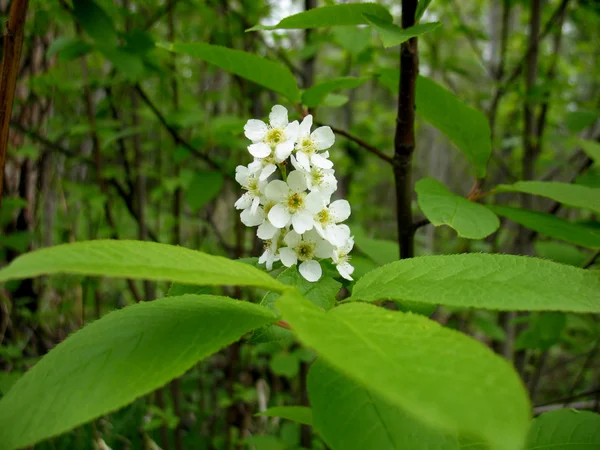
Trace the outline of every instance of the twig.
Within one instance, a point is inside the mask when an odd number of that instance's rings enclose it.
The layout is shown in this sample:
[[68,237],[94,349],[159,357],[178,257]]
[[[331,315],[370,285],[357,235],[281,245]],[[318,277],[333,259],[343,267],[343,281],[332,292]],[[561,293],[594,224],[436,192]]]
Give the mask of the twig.
[[385,154],[381,151],[375,147],[365,142],[359,138],[342,129],[331,127],[332,131],[336,134],[343,136],[349,140],[357,144],[361,147],[377,156],[388,163],[393,165],[393,158]]
[[567,407],[575,409],[594,409],[595,405],[595,400],[589,400],[587,401],[583,401],[571,403],[563,404],[555,404],[538,407],[534,408],[534,415],[539,415],[546,412],[563,409]]
[[413,228],[415,231],[422,227],[427,225],[431,223],[429,219],[428,218],[424,218],[417,221],[413,224]]
[[162,114],[146,94],[139,84],[135,84],[135,89],[145,103],[152,111],[159,121],[171,136],[176,144],[182,144],[190,153],[206,162],[213,168],[221,172],[226,178],[234,178],[231,174],[221,167],[220,164],[213,160],[210,156],[200,152],[181,137],[181,135],[170,125]]
[[3,41],[2,64],[0,70],[0,207],[2,202],[3,179],[8,145],[8,141],[10,126],[10,121],[17,80],[19,69],[24,33],[25,23],[29,0],[13,0],[11,6]]

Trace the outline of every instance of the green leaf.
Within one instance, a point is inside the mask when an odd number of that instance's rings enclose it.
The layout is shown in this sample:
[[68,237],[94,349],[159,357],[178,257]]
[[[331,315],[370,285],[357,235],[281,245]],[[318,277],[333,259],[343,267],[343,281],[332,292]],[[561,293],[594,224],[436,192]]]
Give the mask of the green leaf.
[[587,254],[571,245],[560,242],[552,241],[544,241],[537,239],[534,245],[536,256],[547,259],[550,259],[560,263],[571,265],[579,267],[583,265],[588,258]]
[[526,450],[590,450],[594,448],[600,448],[600,415],[591,412],[568,409],[563,409],[543,414],[534,421],[528,435]]
[[73,2],[73,13],[77,21],[89,36],[100,45],[110,47],[116,47],[117,43],[118,35],[112,20],[108,15],[97,3],[92,0],[78,0]]
[[582,140],[578,140],[579,144],[587,155],[596,163],[600,163],[600,143],[595,141],[580,139]]
[[312,409],[304,406],[279,406],[270,408],[255,415],[258,416],[279,417],[303,424],[308,425],[312,425]]
[[413,25],[415,26],[404,29],[388,21],[382,20],[377,17],[368,14],[364,14],[365,18],[372,27],[376,30],[380,37],[385,48],[396,46],[402,44],[410,39],[432,31],[441,26],[441,23],[437,22]]
[[456,230],[460,237],[472,239],[482,239],[496,231],[500,225],[498,217],[484,206],[454,194],[448,190],[444,184],[432,178],[425,178],[418,181],[415,186],[418,197],[418,205],[434,226],[447,225]]
[[308,107],[315,107],[320,105],[325,99],[330,92],[338,90],[354,88],[362,84],[370,79],[370,77],[341,77],[317,84],[304,91],[302,95],[302,103]]
[[[286,285],[295,287],[304,297],[320,308],[327,310],[331,309],[335,303],[335,298],[342,285],[337,281],[329,276],[325,275],[320,278],[317,282],[310,282],[300,275],[295,265],[284,270],[277,278],[278,281]],[[269,325],[255,331],[252,336],[251,343],[262,343],[276,341],[290,340],[292,337],[289,330],[273,325]],[[265,295],[260,304],[277,313],[275,305],[280,295],[275,292],[270,292]]]
[[457,97],[431,79],[420,75],[417,80],[416,93],[416,113],[448,137],[467,158],[475,168],[477,177],[481,178],[485,176],[487,162],[491,154],[491,133],[488,121],[483,113],[465,104]]
[[297,355],[290,353],[285,352],[283,353],[278,353],[272,357],[270,363],[270,367],[272,371],[275,375],[282,376],[292,379],[296,377],[299,371],[300,361]]
[[170,380],[181,375],[197,362],[233,342],[249,331],[274,320],[275,314],[260,306],[223,297],[186,295],[179,297],[170,297],[142,303],[113,312],[79,330],[53,349],[15,383],[7,395],[0,400],[0,425],[3,449],[13,449],[28,446],[118,409],[161,386]]
[[167,296],[180,296],[188,294],[193,294],[198,295],[209,294],[212,289],[212,286],[207,286],[189,285],[178,283],[172,283],[166,295]]
[[199,171],[194,173],[194,175],[189,185],[186,190],[186,200],[189,207],[195,212],[199,210],[219,195],[222,189],[224,181],[223,175],[221,173],[212,171]]
[[92,46],[84,42],[78,38],[73,38],[62,36],[53,41],[47,51],[47,58],[51,58],[54,54],[58,54],[59,58],[62,62],[66,62],[86,54],[92,49]]
[[322,107],[336,108],[340,107],[344,105],[349,101],[349,97],[345,95],[341,94],[329,93],[323,100],[321,104]]
[[245,31],[285,29],[303,29],[324,27],[356,25],[368,23],[362,15],[366,13],[388,22],[392,22],[392,17],[387,9],[375,3],[350,3],[320,7],[311,9],[285,18],[275,25],[271,26],[257,25]]
[[456,439],[424,425],[408,413],[386,401],[372,390],[357,382],[318,359],[311,367],[308,376],[307,384],[315,428],[332,449],[373,449],[382,450],[413,449],[458,450],[459,446]]
[[120,240],[98,240],[65,244],[38,250],[18,257],[6,267],[0,270],[0,282],[43,275],[62,273],[150,280],[168,280],[186,284],[255,286],[278,291],[286,290],[286,286],[274,279],[264,272],[249,265],[177,246],[148,242]]
[[201,43],[157,43],[157,46],[176,53],[184,54],[201,59],[222,69],[237,75],[283,95],[294,102],[298,102],[300,98],[300,92],[297,86],[296,80],[288,68],[278,63],[250,53],[220,46]]
[[562,332],[566,325],[566,317],[564,313],[554,312],[544,312],[534,316],[530,316],[530,324],[528,328],[519,335],[515,345],[515,349],[532,349],[547,350],[555,344],[559,342]]
[[591,188],[584,186],[559,182],[529,181],[520,181],[511,185],[500,185],[496,187],[495,191],[500,192],[518,192],[546,197],[569,206],[583,208],[592,210],[596,212],[600,212],[600,189]]
[[432,0],[419,0],[418,2],[416,11],[415,16],[415,21],[419,21],[421,19]]
[[327,363],[380,396],[391,405],[401,408],[428,426],[465,437],[484,439],[495,450],[513,450],[522,447],[529,425],[530,407],[527,395],[519,377],[508,362],[477,341],[419,315],[391,311],[362,303],[342,305],[326,313],[300,297],[291,292],[279,300],[278,308],[302,343],[316,350]]
[[382,265],[398,260],[399,256],[399,248],[397,242],[369,237],[358,227],[354,228],[352,228],[356,246],[359,250],[377,264]]
[[598,117],[598,112],[581,110],[579,111],[575,111],[568,113],[565,119],[565,123],[568,129],[573,133],[578,133],[582,131],[588,127],[594,124]]
[[600,231],[583,225],[576,224],[551,214],[535,211],[526,210],[506,206],[492,205],[487,206],[497,214],[509,219],[541,234],[546,236],[568,242],[588,248],[600,248]]
[[346,51],[354,56],[358,55],[370,45],[372,30],[368,27],[344,26],[346,27],[336,27],[332,32],[336,42]]
[[425,256],[398,261],[376,269],[359,279],[354,287],[351,300],[375,301],[398,299],[460,307],[469,307],[496,310],[534,310],[588,312],[600,312],[600,277],[593,272],[536,258],[520,256],[495,254],[459,254],[459,255]]

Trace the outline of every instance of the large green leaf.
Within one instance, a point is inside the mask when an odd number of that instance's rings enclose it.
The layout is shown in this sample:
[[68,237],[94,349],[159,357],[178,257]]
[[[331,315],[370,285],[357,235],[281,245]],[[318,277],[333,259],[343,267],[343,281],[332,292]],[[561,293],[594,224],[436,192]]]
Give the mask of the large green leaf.
[[591,412],[568,409],[562,409],[543,414],[534,421],[529,433],[526,450],[590,450],[600,448],[600,415]]
[[500,223],[496,215],[484,206],[454,194],[442,183],[432,178],[425,178],[418,181],[415,186],[418,197],[418,205],[434,226],[447,225],[456,230],[459,236],[471,239],[482,239],[496,231],[499,227]]
[[406,300],[451,306],[513,311],[518,310],[551,310],[600,313],[600,276],[594,272],[541,259],[521,256],[494,254],[461,254],[459,255],[426,256],[402,260],[377,268],[358,280],[354,287],[351,300],[375,301],[384,300]]
[[320,310],[311,303],[290,292],[278,301],[278,310],[304,344],[315,349],[326,362],[352,379],[381,396],[383,400],[409,413],[428,426],[472,439],[482,438],[495,450],[513,450],[522,447],[529,425],[530,406],[524,387],[509,363],[481,343],[453,330],[448,329],[420,315],[392,311],[362,303],[347,304],[333,309],[327,313]]
[[547,213],[497,205],[490,205],[489,208],[497,214],[507,218],[528,228],[549,237],[565,241],[577,245],[588,248],[600,248],[600,230],[574,223]]
[[432,31],[442,25],[438,22],[418,24],[408,28],[404,29],[390,22],[368,14],[363,14],[369,23],[378,33],[383,43],[384,47],[388,48],[399,45],[410,39]]
[[329,93],[337,90],[354,88],[362,84],[370,79],[370,77],[340,77],[317,84],[302,93],[302,103],[308,107],[316,107],[323,103]]
[[592,188],[584,186],[559,182],[527,181],[520,181],[511,185],[500,185],[496,187],[495,191],[502,192],[518,192],[546,197],[556,201],[570,206],[589,209],[600,213],[600,189]]
[[375,3],[351,3],[345,4],[334,5],[311,9],[285,18],[275,25],[269,26],[257,25],[247,30],[248,31],[284,29],[301,29],[325,27],[367,24],[367,20],[362,15],[366,13],[388,22],[392,22],[392,17],[387,9]]
[[573,133],[578,133],[590,126],[593,125],[600,115],[596,111],[579,110],[577,111],[573,111],[568,113],[565,118],[565,123],[568,129]]
[[56,273],[67,273],[96,276],[124,277],[133,279],[168,280],[186,284],[258,286],[277,291],[285,290],[286,286],[260,270],[249,265],[177,246],[150,242],[119,240],[99,240],[65,244],[38,250],[18,257],[6,267],[0,270],[0,282]]
[[176,53],[184,54],[201,59],[222,69],[249,80],[283,95],[294,102],[298,102],[300,98],[300,92],[297,86],[296,80],[288,68],[278,63],[254,54],[221,46],[202,43],[158,43],[157,46]]
[[312,425],[312,412],[310,408],[303,406],[281,406],[270,408],[262,412],[255,414],[261,416],[278,417],[294,421],[299,423],[308,425]]
[[276,315],[265,308],[250,303],[237,301],[225,297],[185,295],[180,297],[170,297],[125,308],[111,313],[81,329],[52,350],[21,378],[16,382],[7,395],[0,400],[0,426],[2,437],[0,447],[7,450],[28,446],[49,437],[57,435],[101,415],[114,411],[182,374],[197,362],[236,340],[249,331],[274,320]]
[[112,20],[100,6],[94,0],[78,0],[73,2],[73,13],[77,21],[89,36],[93,38],[96,43],[102,46],[112,47],[116,47],[118,43],[117,41],[118,35]]
[[416,113],[442,132],[462,151],[475,168],[478,177],[484,177],[486,173],[486,166],[491,153],[491,133],[488,121],[483,113],[465,104],[457,97],[431,79],[420,75],[417,80],[416,93]]
[[357,450],[362,449],[393,450],[400,449],[423,450],[456,450],[460,448],[456,438],[442,433],[421,423],[405,411],[386,402],[377,394],[322,361],[318,360],[310,368],[307,382],[310,401],[313,412],[313,421],[315,428],[333,450]]
[[600,163],[600,143],[595,141],[580,139],[579,143],[586,154],[596,163]]

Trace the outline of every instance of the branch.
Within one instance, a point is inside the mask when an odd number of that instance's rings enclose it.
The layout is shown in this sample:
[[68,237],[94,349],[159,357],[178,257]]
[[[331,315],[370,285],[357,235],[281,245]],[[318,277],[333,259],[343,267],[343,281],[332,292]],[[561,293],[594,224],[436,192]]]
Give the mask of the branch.
[[567,407],[575,409],[595,409],[596,400],[586,400],[588,401],[583,401],[565,404],[555,404],[543,406],[538,407],[534,408],[534,415],[539,415],[546,412],[563,409]]
[[0,70],[0,206],[2,202],[3,179],[7,152],[10,126],[10,121],[20,62],[26,16],[29,0],[13,0],[11,6],[8,20],[3,40],[2,64]]
[[171,136],[176,144],[181,144],[196,157],[208,163],[213,168],[221,172],[226,178],[232,178],[232,175],[220,166],[220,164],[213,160],[210,156],[200,152],[200,151],[195,148],[182,138],[175,128],[170,125],[162,114],[144,91],[139,84],[135,84],[135,89],[145,103],[152,111],[159,121]]
[[[377,156],[388,163],[393,165],[393,158],[385,154],[379,150],[375,147],[365,142],[359,138],[350,134],[350,133],[344,130],[333,127],[330,127],[334,133],[344,137],[353,142],[357,144],[361,147]],[[323,124],[317,123],[318,126]]]

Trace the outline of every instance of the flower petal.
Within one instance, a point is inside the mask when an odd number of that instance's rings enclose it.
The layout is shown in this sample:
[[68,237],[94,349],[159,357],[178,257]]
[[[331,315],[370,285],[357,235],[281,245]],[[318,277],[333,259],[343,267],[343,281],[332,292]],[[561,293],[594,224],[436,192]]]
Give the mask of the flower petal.
[[271,149],[269,145],[263,142],[258,142],[260,143],[255,143],[248,146],[248,150],[252,156],[256,157],[257,158],[263,158],[269,156],[271,153]]
[[294,141],[288,140],[277,145],[275,152],[275,158],[277,162],[283,162],[289,157],[292,152],[294,148]]
[[247,138],[255,142],[260,141],[265,137],[268,130],[267,125],[263,121],[254,119],[250,119],[244,126],[244,133]]
[[305,208],[314,215],[319,213],[325,205],[325,201],[324,197],[321,193],[317,191],[313,191],[308,194],[305,198]]
[[299,234],[302,234],[309,230],[313,228],[314,222],[312,214],[307,211],[300,211],[292,216],[292,225],[295,232]]
[[260,174],[259,179],[261,181],[267,180],[270,175],[276,171],[277,166],[274,164],[267,164],[262,170]]
[[300,126],[297,120],[292,122],[287,125],[284,131],[284,134],[285,138],[294,142],[298,139],[299,131]]
[[354,279],[350,276],[354,271],[354,267],[347,262],[343,262],[345,263],[339,264],[336,267],[341,276],[346,279],[351,281]]
[[305,191],[307,187],[306,179],[304,175],[301,171],[292,171],[287,178],[287,182],[289,186],[290,190],[297,193]]
[[252,214],[256,214],[259,206],[260,204],[260,198],[257,196],[253,198],[251,207],[250,208]]
[[315,166],[324,169],[331,169],[333,166],[333,162],[318,154],[313,154],[310,159],[311,163]]
[[268,218],[272,225],[273,225],[277,228],[282,228],[288,225],[291,217],[289,213],[282,204],[277,204],[271,208],[268,214]]
[[345,221],[349,217],[351,213],[351,209],[350,205],[348,201],[343,199],[341,200],[337,200],[333,202],[329,206],[329,211],[334,222],[337,223]]
[[334,248],[333,247],[330,243],[325,240],[321,239],[317,239],[316,242],[315,252],[315,256],[319,258],[327,258],[331,257]]
[[298,269],[300,273],[307,281],[312,282],[316,282],[321,278],[322,274],[322,269],[318,261],[312,260],[308,260],[310,261],[305,261],[300,264]]
[[325,238],[332,244],[337,247],[343,247],[347,242],[350,237],[350,232],[348,226],[338,225],[330,225],[325,228]]
[[310,160],[307,154],[302,151],[297,151],[296,156],[298,164],[302,167],[305,171],[310,172]]
[[244,193],[235,203],[234,205],[236,209],[240,210],[241,209],[245,209],[249,208],[252,204],[252,200],[253,198],[248,193]]
[[265,221],[258,227],[257,231],[257,235],[260,239],[265,240],[267,240],[272,239],[278,230],[277,228],[273,226],[270,222],[266,221]]
[[299,234],[292,230],[292,231],[288,232],[284,238],[284,242],[289,246],[287,247],[295,247],[301,242],[302,238]]
[[288,196],[289,192],[289,186],[284,181],[280,180],[273,180],[266,186],[265,191],[265,196],[270,200],[277,202],[281,201]]
[[333,145],[335,141],[335,137],[332,129],[328,126],[323,126],[318,128],[312,132],[311,137],[315,143],[318,150],[324,150],[329,148]]
[[313,118],[310,114],[306,116],[305,117],[300,124],[299,129],[298,137],[300,138],[307,137],[310,135],[310,130],[313,124]]
[[288,124],[288,112],[286,108],[280,105],[274,105],[269,116],[270,124],[273,128],[277,128],[284,129]]
[[260,225],[265,221],[265,217],[264,210],[260,208],[253,214],[250,208],[243,210],[240,216],[240,218],[243,224],[249,227],[252,227]]
[[240,165],[236,167],[236,171],[235,178],[238,183],[243,186],[248,186],[249,168],[244,166]]
[[284,247],[280,249],[279,253],[282,264],[287,267],[290,267],[297,263],[297,257],[296,253],[290,248],[288,247]]

